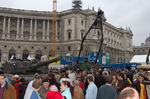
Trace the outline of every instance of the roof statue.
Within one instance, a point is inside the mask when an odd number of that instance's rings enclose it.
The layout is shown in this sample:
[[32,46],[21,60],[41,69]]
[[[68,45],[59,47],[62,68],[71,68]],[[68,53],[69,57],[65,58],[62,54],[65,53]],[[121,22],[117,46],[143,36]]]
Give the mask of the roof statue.
[[81,9],[82,7],[82,1],[80,0],[73,0],[72,4],[74,5],[72,7],[75,9]]

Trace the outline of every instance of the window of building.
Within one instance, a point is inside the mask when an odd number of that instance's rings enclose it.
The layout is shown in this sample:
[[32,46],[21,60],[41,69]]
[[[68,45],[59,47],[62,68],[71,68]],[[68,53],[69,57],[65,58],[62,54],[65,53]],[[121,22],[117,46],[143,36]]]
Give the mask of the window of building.
[[19,49],[22,47],[18,46]]
[[42,55],[42,51],[41,50],[37,50],[36,53],[36,54],[35,58],[39,60],[40,60]]
[[72,39],[71,38],[71,32],[68,32],[68,40]]
[[66,39],[70,40],[71,38],[71,36],[72,30],[68,29],[70,30],[67,30],[67,36],[68,38]]
[[44,49],[47,49],[47,47],[44,47]]
[[71,46],[68,46],[68,51],[71,51]]
[[100,31],[97,31],[97,36],[100,36]]
[[16,22],[14,21],[11,22],[11,27],[16,27]]
[[30,26],[30,20],[28,19],[24,19],[24,26],[25,28],[29,28]]
[[81,25],[85,24],[84,23],[83,19],[82,21],[81,19]]
[[10,31],[10,39],[14,39],[12,40],[16,39],[16,31]]
[[15,59],[16,53],[17,52],[13,49],[11,49],[10,48],[9,53],[8,59],[10,60],[11,59]]
[[57,34],[57,38],[59,41],[60,37],[60,32],[58,32]]
[[27,59],[29,55],[29,51],[26,49],[24,50],[23,51],[22,58],[23,60],[27,60]]
[[68,19],[68,25],[71,25],[71,19]]
[[30,32],[27,31],[23,33],[24,40],[29,40],[30,36]]
[[38,32],[36,36],[37,36],[37,40],[40,41],[42,41],[42,36],[43,36],[42,32]]

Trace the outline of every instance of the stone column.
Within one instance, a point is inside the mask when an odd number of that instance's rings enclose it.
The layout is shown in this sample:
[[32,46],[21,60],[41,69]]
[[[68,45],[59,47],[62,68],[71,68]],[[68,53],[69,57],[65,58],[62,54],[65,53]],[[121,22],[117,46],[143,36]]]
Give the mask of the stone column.
[[6,30],[5,32],[6,24],[6,17],[4,15],[3,26],[3,30],[2,39],[6,39],[5,38]]
[[45,41],[45,20],[43,20],[43,41]]
[[46,34],[47,38],[47,41],[49,41],[50,28],[49,25],[50,27],[49,21],[48,19],[47,24],[47,36]]
[[22,17],[21,29],[21,40],[23,40],[23,36],[24,28],[24,19]]
[[8,19],[8,26],[7,35],[7,39],[10,39],[10,16]]
[[33,20],[31,18],[30,23],[30,40],[32,40],[32,35],[33,37],[32,30],[32,22]]
[[19,36],[19,17],[17,20],[17,32],[16,39],[20,39]]
[[35,18],[34,30],[34,40],[38,39],[36,38],[36,34],[37,30],[36,32],[37,26],[37,20]]

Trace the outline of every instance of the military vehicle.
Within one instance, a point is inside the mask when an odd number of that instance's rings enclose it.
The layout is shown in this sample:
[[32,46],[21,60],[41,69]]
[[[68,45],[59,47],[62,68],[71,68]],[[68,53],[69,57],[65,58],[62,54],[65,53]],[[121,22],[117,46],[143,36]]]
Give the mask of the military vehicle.
[[7,62],[2,65],[2,70],[7,73],[16,74],[27,74],[39,72],[46,72],[48,69],[48,65],[51,63],[59,61],[61,58],[62,57],[57,57],[55,58],[50,60],[44,61],[39,61],[35,60],[29,61],[30,60],[23,61],[19,60],[15,59],[17,60],[12,60]]

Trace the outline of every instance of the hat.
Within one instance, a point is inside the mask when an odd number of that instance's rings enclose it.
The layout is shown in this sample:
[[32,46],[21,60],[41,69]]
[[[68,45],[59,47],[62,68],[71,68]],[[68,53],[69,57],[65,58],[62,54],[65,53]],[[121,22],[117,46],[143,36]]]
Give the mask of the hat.
[[60,83],[63,81],[66,81],[71,82],[71,80],[67,78],[61,78]]
[[19,78],[19,75],[15,74],[17,75],[14,75],[15,78]]

